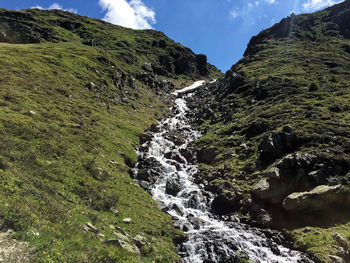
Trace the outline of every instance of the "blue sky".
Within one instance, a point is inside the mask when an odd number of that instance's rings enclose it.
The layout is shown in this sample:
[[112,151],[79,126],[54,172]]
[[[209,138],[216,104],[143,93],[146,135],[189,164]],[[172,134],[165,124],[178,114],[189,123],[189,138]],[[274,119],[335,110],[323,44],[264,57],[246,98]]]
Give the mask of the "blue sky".
[[106,20],[112,23],[137,29],[152,28],[163,32],[175,41],[191,48],[194,52],[206,54],[209,62],[215,65],[224,72],[242,57],[243,53],[250,38],[265,29],[287,16],[292,12],[299,13],[311,12],[342,2],[338,0],[68,0],[0,0],[0,8],[15,9],[22,9],[35,7],[49,9],[62,9],[82,15]]

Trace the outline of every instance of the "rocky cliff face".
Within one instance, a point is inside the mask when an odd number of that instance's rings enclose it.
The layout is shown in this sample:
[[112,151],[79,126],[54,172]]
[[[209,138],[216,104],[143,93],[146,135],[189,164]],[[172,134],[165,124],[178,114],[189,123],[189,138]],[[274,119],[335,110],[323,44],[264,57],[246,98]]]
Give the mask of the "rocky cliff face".
[[[340,247],[334,248],[331,235],[340,230],[345,238],[349,238],[350,179],[349,175],[350,165],[350,133],[349,124],[350,97],[349,59],[350,1],[345,2],[313,14],[292,15],[251,39],[243,58],[228,71],[223,78],[201,89],[193,99],[192,107],[197,119],[196,123],[200,126],[205,135],[196,143],[198,159],[202,164],[202,171],[198,180],[206,185],[206,189],[215,192],[218,200],[230,200],[224,208],[216,205],[220,202],[213,202],[213,210],[226,214],[238,211],[242,214],[241,219],[249,221],[253,225],[280,227],[286,228],[300,247],[314,253],[321,262],[331,262],[329,255],[340,256],[346,261],[349,255],[347,250]],[[317,234],[330,241],[322,243],[314,239]],[[321,225],[325,227],[321,232],[315,229]],[[341,227],[333,229],[334,225],[339,223]],[[315,227],[306,230],[306,225]]]

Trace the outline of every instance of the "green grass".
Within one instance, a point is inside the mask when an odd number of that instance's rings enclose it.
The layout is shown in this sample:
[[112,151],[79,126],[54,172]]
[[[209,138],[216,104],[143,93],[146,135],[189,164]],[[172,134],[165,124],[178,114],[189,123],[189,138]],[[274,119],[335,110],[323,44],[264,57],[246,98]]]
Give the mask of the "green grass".
[[[114,103],[105,94],[89,91],[84,87],[91,81],[98,83],[101,78],[108,79],[107,74],[110,68],[102,66],[94,59],[101,54],[96,49],[74,43],[48,44],[18,45],[0,44],[0,103],[1,107],[0,120],[1,131],[0,210],[5,226],[15,229],[17,238],[28,241],[36,250],[36,262],[153,262],[172,262],[178,260],[172,240],[174,231],[170,217],[159,211],[156,203],[138,186],[133,183],[128,173],[130,168],[125,164],[126,160],[132,163],[136,162],[135,148],[138,143],[138,137],[164,110],[164,105],[154,96],[152,91],[142,86],[137,88],[142,95],[139,100],[131,100],[128,104]],[[131,237],[141,233],[149,240],[151,247],[147,254],[140,256],[131,255],[121,249],[104,245],[95,234],[84,231],[83,227],[86,222],[92,222],[107,239],[114,236],[110,225],[122,227]],[[120,216],[116,217],[109,211],[109,207],[116,207],[120,212]],[[127,226],[121,220],[126,217],[133,218],[133,223]],[[97,76],[95,69],[102,75]]]
[[[20,11],[9,11],[1,9],[0,29],[7,33],[0,37],[0,41],[12,44],[0,43],[0,217],[3,227],[15,229],[17,239],[28,241],[34,249],[34,262],[178,262],[179,258],[175,251],[173,239],[182,234],[173,227],[170,216],[160,211],[157,203],[130,178],[130,169],[137,160],[136,152],[141,134],[167,112],[169,102],[164,91],[155,90],[138,80],[138,75],[145,72],[141,67],[146,61],[159,66],[159,56],[175,53],[195,56],[190,50],[168,38],[163,33],[152,30],[133,30],[113,25],[102,21],[57,10],[52,11],[32,9]],[[141,255],[131,254],[121,248],[104,244],[103,240],[116,238],[115,232],[125,232],[132,238],[139,234],[147,238],[149,245],[141,250]],[[179,87],[192,81],[196,76],[171,73],[156,77],[160,80],[169,79]],[[99,229],[99,234],[83,230],[88,221]],[[220,72],[209,64],[210,72],[208,79],[220,76]],[[117,218],[109,209],[114,207],[120,211]],[[132,218],[132,224],[124,224],[123,218]],[[161,40],[166,44],[166,48],[158,45]]]
[[[294,26],[294,33],[282,38],[271,29],[262,32],[250,43],[245,56],[227,74],[219,88],[213,88],[213,93],[204,93],[208,97],[201,104],[205,105],[204,112],[209,108],[214,112],[199,126],[204,134],[196,143],[197,147],[214,147],[218,153],[212,164],[199,164],[203,175],[219,172],[220,178],[215,179],[209,184],[214,185],[229,181],[229,187],[224,187],[223,191],[227,191],[231,188],[241,193],[243,197],[241,213],[245,214],[244,203],[251,198],[252,187],[261,179],[260,172],[269,168],[268,164],[261,165],[258,146],[265,135],[271,132],[278,132],[285,126],[291,126],[307,143],[302,144],[297,150],[302,153],[309,153],[341,163],[346,163],[349,168],[350,131],[349,126],[350,116],[349,112],[350,106],[350,55],[346,49],[350,42],[339,29],[334,34],[327,33],[331,23],[326,18],[331,12],[327,10],[315,14],[298,16]],[[296,247],[312,254],[322,262],[330,262],[328,255],[335,253],[330,235],[337,231],[347,239],[350,232],[348,217],[338,222],[333,222],[322,229],[316,226],[311,226],[311,232],[304,234],[300,228],[292,227],[287,230],[294,240]],[[257,134],[249,135],[249,131],[254,124],[262,124],[264,128]],[[337,178],[345,187],[350,185],[348,173]],[[229,81],[232,71],[242,77],[242,83]],[[307,31],[304,23],[312,19],[315,21]],[[230,174],[224,172],[224,167],[230,167]]]

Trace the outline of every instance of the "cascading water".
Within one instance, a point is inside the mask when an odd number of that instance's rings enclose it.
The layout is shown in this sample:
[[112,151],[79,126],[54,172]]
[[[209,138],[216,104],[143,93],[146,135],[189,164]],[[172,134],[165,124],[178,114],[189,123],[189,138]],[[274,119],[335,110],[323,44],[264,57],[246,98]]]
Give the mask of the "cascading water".
[[[203,190],[203,186],[193,182],[193,177],[198,171],[198,166],[190,162],[186,150],[189,143],[200,137],[200,133],[192,128],[186,116],[188,112],[185,99],[178,98],[171,110],[171,116],[159,123],[159,128],[153,135],[153,139],[142,146],[138,153],[140,160],[135,169],[135,178],[139,181],[140,185],[150,192],[155,200],[159,201],[173,218],[174,224],[185,232],[188,237],[187,241],[180,246],[179,252],[185,263],[214,262],[238,262],[238,258],[246,253],[252,262],[313,262],[300,252],[292,250],[274,242],[272,238],[267,238],[261,230],[251,228],[247,225],[238,222],[239,220],[223,221],[216,218],[210,213],[210,204],[213,199],[213,195]],[[186,88],[182,92],[190,92],[203,82],[197,82],[193,86]]]

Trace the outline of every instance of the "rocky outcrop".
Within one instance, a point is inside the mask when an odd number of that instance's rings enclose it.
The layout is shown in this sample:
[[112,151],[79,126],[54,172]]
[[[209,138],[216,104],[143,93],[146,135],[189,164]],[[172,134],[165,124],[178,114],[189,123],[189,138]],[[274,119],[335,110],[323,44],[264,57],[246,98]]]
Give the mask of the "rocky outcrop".
[[259,147],[260,153],[260,158],[266,162],[273,161],[287,153],[291,152],[298,147],[297,137],[295,133],[291,127],[285,126],[281,132],[275,133],[271,133],[265,136],[262,140]]
[[229,193],[218,194],[220,195],[216,196],[212,202],[211,208],[213,212],[214,213],[220,215],[230,214],[238,210],[240,207],[239,203],[241,199],[241,197],[238,193],[228,192]]
[[260,174],[263,178],[252,188],[252,195],[257,199],[263,200],[272,204],[282,206],[288,211],[299,211],[325,210],[333,204],[349,206],[350,195],[349,192],[344,190],[341,185],[334,186],[330,185],[335,181],[334,178],[340,177],[344,171],[339,164],[324,159],[311,154],[301,154],[297,152],[296,153],[288,154],[274,163],[271,168]]
[[341,185],[332,186],[322,185],[307,192],[293,193],[286,197],[283,202],[283,207],[288,211],[294,212],[304,210],[310,211],[315,210],[326,210],[332,205],[341,205],[345,207],[349,207],[350,203],[350,193],[344,190]]
[[213,163],[214,160],[217,154],[217,150],[213,148],[201,148],[197,149],[197,158],[198,162],[209,164]]

